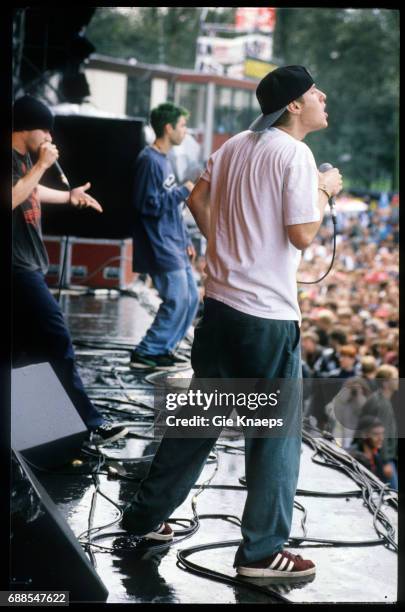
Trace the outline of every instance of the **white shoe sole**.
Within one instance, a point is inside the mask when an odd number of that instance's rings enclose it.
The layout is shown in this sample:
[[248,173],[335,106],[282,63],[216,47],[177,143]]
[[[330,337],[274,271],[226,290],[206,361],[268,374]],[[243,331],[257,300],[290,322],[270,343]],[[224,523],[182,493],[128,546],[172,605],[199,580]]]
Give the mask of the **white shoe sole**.
[[266,568],[253,568],[240,566],[236,569],[237,573],[244,576],[260,578],[272,578],[270,577],[279,578],[294,578],[312,575],[316,572],[316,567],[311,568],[307,570],[299,571],[291,571],[289,572],[281,570],[273,570]]
[[171,541],[173,538],[173,533],[171,534],[161,534],[154,532],[150,532],[144,536],[144,538],[149,540],[164,541]]
[[129,366],[130,368],[135,369],[153,369],[155,366],[139,363],[131,363],[130,361]]

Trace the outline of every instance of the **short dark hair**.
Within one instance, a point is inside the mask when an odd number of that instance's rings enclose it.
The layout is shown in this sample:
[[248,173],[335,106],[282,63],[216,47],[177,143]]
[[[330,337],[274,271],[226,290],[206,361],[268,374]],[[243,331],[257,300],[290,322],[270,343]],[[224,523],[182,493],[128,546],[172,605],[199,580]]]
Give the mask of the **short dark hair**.
[[[283,126],[288,126],[290,123],[291,118],[290,120],[291,113],[289,112],[287,108],[282,115],[272,124],[272,127]],[[300,96],[300,97],[295,100],[302,103],[304,102],[303,96]]]
[[329,338],[331,340],[333,340],[342,345],[346,344],[347,340],[347,337],[344,331],[339,329],[336,329],[330,333]]
[[366,434],[376,427],[385,427],[381,420],[376,417],[372,415],[364,415],[360,417],[357,425],[357,429],[355,437],[359,439],[362,435]]
[[150,123],[155,132],[157,138],[163,136],[164,132],[164,126],[169,123],[175,128],[179,118],[182,116],[189,117],[189,112],[184,108],[176,105],[170,102],[165,102],[152,109],[150,116]]

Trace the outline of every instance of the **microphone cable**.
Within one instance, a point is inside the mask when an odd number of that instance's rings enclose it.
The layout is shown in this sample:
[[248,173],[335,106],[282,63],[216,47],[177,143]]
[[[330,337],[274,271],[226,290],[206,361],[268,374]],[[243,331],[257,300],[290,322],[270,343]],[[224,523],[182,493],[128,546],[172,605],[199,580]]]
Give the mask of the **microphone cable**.
[[318,279],[313,281],[305,281],[297,279],[297,283],[302,284],[314,284],[318,283],[324,279],[329,273],[331,270],[333,266],[336,252],[336,238],[337,232],[336,225],[337,225],[336,221],[336,217],[332,215],[332,219],[334,228],[333,235],[333,250],[331,262],[325,274]]
[[69,236],[65,236],[65,241],[63,249],[62,266],[61,272],[59,280],[58,293],[57,301],[60,303],[61,295],[61,291],[64,284],[64,280],[66,268],[67,254],[69,242]]
[[[333,224],[334,228],[333,239],[333,250],[331,262],[329,267],[325,274],[318,279],[314,281],[301,281],[297,279],[297,283],[304,284],[316,284],[323,280],[329,273],[333,266],[335,257],[336,249],[337,222],[336,217],[335,204],[333,196],[328,198],[328,202],[330,207]],[[320,173],[326,172],[329,170],[333,169],[333,166],[327,162],[320,165],[318,169]]]
[[[61,296],[61,291],[64,284],[64,280],[65,276],[66,268],[67,255],[70,237],[67,234],[65,237],[65,242],[63,250],[62,262],[62,266],[60,275],[59,279],[58,294],[57,300],[60,304]],[[59,163],[55,160],[54,165],[56,169],[62,182],[67,188],[71,193],[71,186],[68,180]]]

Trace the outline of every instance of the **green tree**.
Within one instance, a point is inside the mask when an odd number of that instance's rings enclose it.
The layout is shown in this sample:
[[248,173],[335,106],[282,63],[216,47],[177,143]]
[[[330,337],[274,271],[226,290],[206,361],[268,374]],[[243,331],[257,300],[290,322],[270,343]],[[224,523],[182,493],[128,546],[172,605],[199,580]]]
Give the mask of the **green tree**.
[[397,154],[399,54],[399,12],[394,10],[372,9],[291,9],[278,9],[274,44],[275,54],[280,63],[289,64],[298,63],[307,66],[320,88],[326,92],[329,117],[329,127],[326,131],[312,134],[306,140],[319,162],[329,161],[341,169],[348,185],[372,188],[379,185],[397,188]]
[[[115,8],[98,8],[86,31],[86,35],[95,46],[97,53],[122,59],[134,58],[141,62],[155,64],[165,64],[176,67],[193,69],[195,64],[196,43],[198,35],[202,34],[201,21],[220,23],[233,23],[235,9],[222,9],[212,8],[207,11],[199,8],[175,7],[127,7]],[[149,111],[150,85],[149,76],[143,77],[129,77],[128,82],[127,113],[136,116],[147,116]]]
[[[183,68],[194,68],[197,37],[201,34],[200,23],[203,9],[199,8],[179,7],[149,7],[115,8],[98,8],[86,31],[86,35],[96,47],[97,53],[127,59],[134,57],[139,61],[149,63],[160,63]],[[205,22],[226,23],[233,23],[235,9],[224,9],[210,8],[207,13]]]

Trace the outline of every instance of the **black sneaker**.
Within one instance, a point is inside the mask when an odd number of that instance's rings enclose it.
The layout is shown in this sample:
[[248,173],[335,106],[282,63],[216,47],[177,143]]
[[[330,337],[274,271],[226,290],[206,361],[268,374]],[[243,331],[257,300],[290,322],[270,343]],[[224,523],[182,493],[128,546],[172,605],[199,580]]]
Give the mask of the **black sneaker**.
[[165,370],[178,368],[182,366],[186,366],[190,363],[187,359],[173,352],[169,352],[165,354],[157,355],[147,355],[141,354],[135,350],[131,354],[130,367],[138,369],[148,369]]
[[[163,522],[149,532],[144,535],[137,537],[142,537],[149,540],[164,541],[169,541],[173,539],[174,531],[167,522]],[[127,504],[123,511],[123,514],[121,520],[121,528],[130,533],[135,531],[135,534],[137,530],[134,526],[133,520],[132,518],[130,504]]]
[[94,430],[91,431],[90,436],[90,442],[98,446],[115,441],[127,435],[128,430],[125,426],[115,425],[108,423],[104,423]]

